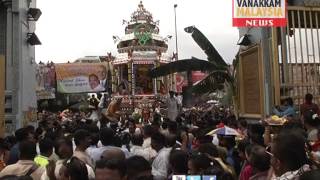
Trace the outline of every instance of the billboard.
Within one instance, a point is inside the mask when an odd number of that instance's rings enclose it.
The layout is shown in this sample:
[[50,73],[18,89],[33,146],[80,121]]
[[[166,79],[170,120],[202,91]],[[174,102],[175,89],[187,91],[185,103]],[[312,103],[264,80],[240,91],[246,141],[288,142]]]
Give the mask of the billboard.
[[[187,74],[185,73],[177,73],[176,76],[176,91],[180,93],[182,92],[183,88],[184,86],[185,88],[188,84]],[[193,71],[192,74],[192,84],[194,84],[204,79],[205,77],[206,79],[207,74],[200,71]]]
[[56,88],[55,90],[56,85],[55,72],[55,67],[53,63],[52,64],[48,64],[46,65],[42,63],[41,63],[37,65],[36,70],[36,82],[37,80],[36,91],[37,98],[38,100],[47,99],[53,99],[55,98],[55,94]]
[[72,64],[69,63],[65,64],[55,64],[56,71],[57,89],[59,93],[83,93],[87,92],[89,93],[98,92],[102,92],[107,90],[108,84],[107,80],[108,64],[106,63],[74,63]]
[[286,26],[286,0],[233,0],[232,14],[233,18],[233,26],[236,27],[282,27]]

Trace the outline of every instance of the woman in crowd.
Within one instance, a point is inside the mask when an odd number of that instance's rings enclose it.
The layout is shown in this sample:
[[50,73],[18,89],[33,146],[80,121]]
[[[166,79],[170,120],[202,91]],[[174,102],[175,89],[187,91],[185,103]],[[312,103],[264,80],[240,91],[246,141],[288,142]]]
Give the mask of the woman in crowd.
[[307,131],[307,140],[310,141],[314,142],[318,141],[318,128],[320,124],[320,117],[319,119],[318,114],[310,110],[308,111],[306,111],[303,116],[304,120],[304,124],[305,128]]

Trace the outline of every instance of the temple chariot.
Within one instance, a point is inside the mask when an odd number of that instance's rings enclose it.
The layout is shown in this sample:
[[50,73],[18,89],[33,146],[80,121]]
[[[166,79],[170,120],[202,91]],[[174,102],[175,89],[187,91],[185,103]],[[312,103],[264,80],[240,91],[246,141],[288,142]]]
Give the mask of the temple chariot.
[[164,98],[163,94],[167,94],[168,90],[173,89],[174,81],[172,76],[162,77],[163,78],[152,79],[148,74],[151,69],[162,65],[168,63],[174,59],[167,54],[168,47],[167,42],[171,37],[170,36],[162,37],[159,33],[159,21],[154,21],[151,13],[145,9],[141,1],[137,10],[132,13],[130,21],[122,21],[125,26],[125,35],[121,38],[114,36],[113,38],[117,45],[118,53],[111,62],[112,66],[112,90],[114,98],[123,98],[122,107],[124,111],[131,112],[136,108],[139,108],[146,111],[152,108],[155,99]]

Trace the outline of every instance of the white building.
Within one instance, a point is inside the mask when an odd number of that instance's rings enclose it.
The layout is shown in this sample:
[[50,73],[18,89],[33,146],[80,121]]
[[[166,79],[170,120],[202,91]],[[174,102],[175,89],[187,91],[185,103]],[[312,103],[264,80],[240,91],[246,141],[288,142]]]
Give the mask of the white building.
[[4,55],[6,67],[5,68],[5,117],[7,133],[13,133],[15,129],[22,127],[25,123],[25,120],[29,118],[34,118],[35,112],[37,105],[35,90],[36,86],[35,75],[35,49],[34,45],[40,44],[39,40],[34,33],[35,31],[35,22],[40,16],[42,12],[35,8],[36,0],[0,0],[0,55]]

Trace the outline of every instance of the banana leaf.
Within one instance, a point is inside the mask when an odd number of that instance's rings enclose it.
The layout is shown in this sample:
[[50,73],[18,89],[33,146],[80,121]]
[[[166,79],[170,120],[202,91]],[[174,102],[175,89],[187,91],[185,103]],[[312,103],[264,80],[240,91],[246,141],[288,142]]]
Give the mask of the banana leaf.
[[210,93],[215,91],[224,89],[224,83],[228,83],[232,82],[232,79],[231,79],[229,74],[225,71],[214,71],[204,79],[200,81],[192,86],[192,92],[198,94]]
[[217,68],[215,65],[205,60],[201,60],[194,57],[190,58],[192,59],[187,59],[175,61],[172,62],[153,69],[149,72],[149,75],[153,78],[164,76],[177,72],[194,71],[202,71],[206,72],[216,70]]
[[194,26],[190,26],[185,28],[185,32],[190,33],[191,33],[191,35],[194,40],[205,53],[208,57],[208,61],[216,65],[217,66],[226,67],[227,65],[227,64],[223,59],[216,49],[214,47],[210,41],[203,35],[203,33]]

